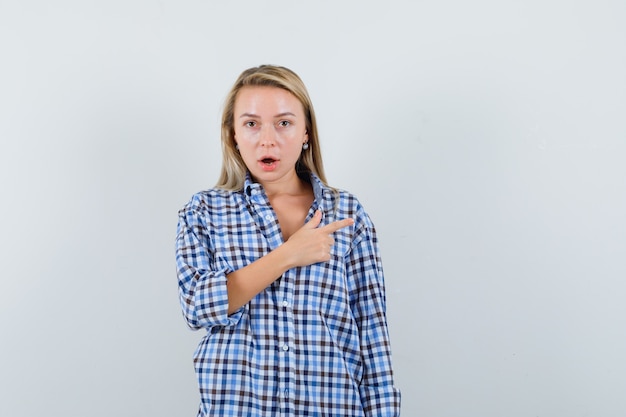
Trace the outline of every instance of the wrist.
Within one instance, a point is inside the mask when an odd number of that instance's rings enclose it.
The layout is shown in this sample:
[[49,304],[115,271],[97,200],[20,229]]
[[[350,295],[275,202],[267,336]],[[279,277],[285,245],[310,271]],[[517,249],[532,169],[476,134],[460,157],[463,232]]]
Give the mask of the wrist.
[[290,249],[287,241],[273,251],[272,253],[275,257],[274,261],[277,266],[280,270],[280,276],[286,271],[297,266],[298,266]]

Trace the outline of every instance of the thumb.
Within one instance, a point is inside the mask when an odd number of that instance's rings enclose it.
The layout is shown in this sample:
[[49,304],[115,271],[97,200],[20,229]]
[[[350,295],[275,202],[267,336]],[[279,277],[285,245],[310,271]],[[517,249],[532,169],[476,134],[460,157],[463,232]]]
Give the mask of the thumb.
[[313,229],[317,228],[321,221],[322,216],[321,214],[321,210],[316,210],[313,216],[303,227],[303,228],[308,229]]

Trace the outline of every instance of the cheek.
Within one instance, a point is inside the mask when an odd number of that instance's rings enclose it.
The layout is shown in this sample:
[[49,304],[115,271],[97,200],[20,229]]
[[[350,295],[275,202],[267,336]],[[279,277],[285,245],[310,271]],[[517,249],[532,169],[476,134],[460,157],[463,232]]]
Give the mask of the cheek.
[[243,139],[243,133],[240,129],[236,128],[234,128],[233,131],[233,138],[237,141],[239,141],[242,137]]
[[261,139],[261,133],[262,133],[260,129],[251,129],[242,127],[234,130],[234,135],[239,143],[245,142],[250,144],[254,144]]
[[234,132],[234,138],[237,145],[242,149],[246,147],[248,147],[248,148],[253,144],[254,140],[253,135],[252,135],[248,132],[241,130],[237,130],[237,128]]

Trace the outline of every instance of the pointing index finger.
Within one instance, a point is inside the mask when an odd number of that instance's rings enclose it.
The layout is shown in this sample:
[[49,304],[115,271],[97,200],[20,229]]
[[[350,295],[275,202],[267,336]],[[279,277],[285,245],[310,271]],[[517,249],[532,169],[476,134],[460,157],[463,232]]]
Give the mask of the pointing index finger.
[[329,234],[348,226],[354,224],[354,220],[351,218],[347,218],[341,220],[335,221],[323,227],[322,229]]

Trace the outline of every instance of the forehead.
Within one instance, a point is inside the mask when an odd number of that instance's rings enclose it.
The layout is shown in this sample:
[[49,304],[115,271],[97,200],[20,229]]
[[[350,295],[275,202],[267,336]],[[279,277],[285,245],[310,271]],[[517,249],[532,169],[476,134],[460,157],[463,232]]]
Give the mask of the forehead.
[[265,113],[284,112],[289,111],[293,113],[304,113],[303,106],[296,96],[284,89],[278,87],[268,86],[247,86],[240,89],[236,96],[234,105],[235,113],[253,113],[258,114]]

